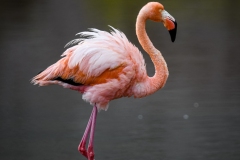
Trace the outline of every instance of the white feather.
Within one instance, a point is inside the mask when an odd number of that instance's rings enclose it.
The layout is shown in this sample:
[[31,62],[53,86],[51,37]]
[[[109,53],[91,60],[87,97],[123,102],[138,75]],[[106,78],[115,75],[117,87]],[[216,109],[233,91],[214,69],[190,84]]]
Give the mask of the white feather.
[[[92,28],[88,31],[78,33],[77,35],[80,35],[81,38],[73,40],[68,43],[69,45],[79,43],[76,47],[78,47],[74,51],[70,59],[68,64],[70,68],[72,68],[78,65],[80,70],[84,73],[90,76],[97,76],[104,72],[105,70],[109,69],[113,69],[124,63],[130,63],[127,62],[132,55],[131,52],[138,52],[141,54],[139,50],[133,45],[129,42],[124,33],[121,32],[111,26],[108,26],[112,29],[111,33]],[[145,63],[142,60],[138,63]],[[136,59],[133,56],[132,59]]]

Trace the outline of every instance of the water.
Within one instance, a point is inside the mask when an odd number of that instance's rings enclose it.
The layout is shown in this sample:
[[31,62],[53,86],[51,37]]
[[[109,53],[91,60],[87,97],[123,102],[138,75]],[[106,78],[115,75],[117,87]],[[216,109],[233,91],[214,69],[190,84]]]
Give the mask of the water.
[[[200,1],[171,1],[163,0],[166,10],[175,17],[178,23],[178,32],[176,42],[171,43],[169,34],[162,25],[152,22],[147,22],[147,31],[155,46],[161,50],[168,64],[170,76],[165,87],[153,95],[142,99],[126,98],[112,101],[107,112],[102,111],[98,116],[95,139],[95,152],[97,160],[104,159],[118,160],[129,159],[198,160],[236,160],[240,159],[240,78],[239,31],[240,23],[239,2],[231,2],[226,0]],[[70,91],[57,86],[37,87],[30,84],[30,79],[40,71],[57,60],[64,50],[63,46],[69,41],[75,38],[74,34],[92,27],[104,30],[109,30],[107,25],[111,25],[122,30],[135,45],[140,48],[135,33],[134,25],[137,14],[146,1],[82,1],[78,0],[60,1],[55,0],[41,1],[26,1],[1,1],[0,10],[0,41],[1,47],[0,72],[1,76],[0,83],[0,143],[0,159],[8,160],[21,159],[47,160],[78,159],[86,159],[78,153],[77,148],[92,109],[89,104],[85,103],[77,92]],[[148,56],[144,54],[146,61],[149,75],[153,75],[154,71],[153,66]]]

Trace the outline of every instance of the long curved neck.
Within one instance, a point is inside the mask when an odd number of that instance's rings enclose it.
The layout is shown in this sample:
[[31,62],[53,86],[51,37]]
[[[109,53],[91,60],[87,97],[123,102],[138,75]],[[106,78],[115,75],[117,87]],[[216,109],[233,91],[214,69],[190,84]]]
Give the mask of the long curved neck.
[[[146,93],[144,94],[151,94],[163,87],[168,77],[168,70],[167,65],[160,51],[159,51],[154,47],[147,34],[145,27],[147,18],[148,19],[146,11],[143,8],[139,13],[136,24],[136,33],[139,41],[143,48],[149,55],[154,65],[155,69],[155,75],[152,77],[147,77],[142,87],[145,87]],[[142,95],[139,93],[140,95],[136,97],[142,97],[147,95]]]

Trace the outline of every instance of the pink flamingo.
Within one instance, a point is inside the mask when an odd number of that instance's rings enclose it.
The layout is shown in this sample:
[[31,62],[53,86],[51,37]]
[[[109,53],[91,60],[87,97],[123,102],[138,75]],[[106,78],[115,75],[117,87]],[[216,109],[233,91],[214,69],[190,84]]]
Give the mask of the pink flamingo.
[[[166,63],[160,51],[159,51],[154,47],[147,34],[145,28],[145,22],[148,19],[158,22],[163,22],[164,26],[170,31],[171,39],[174,42],[176,34],[177,26],[175,19],[166,11],[164,9],[163,5],[157,2],[149,2],[141,9],[138,15],[136,25],[136,32],[138,39],[144,50],[148,53],[152,60],[156,71],[154,77],[149,77],[147,76],[145,63],[142,55],[136,47],[130,43],[123,33],[112,27],[112,31],[110,33],[91,28],[91,32],[80,32],[81,38],[73,40],[66,45],[79,43],[78,44],[68,49],[62,54],[62,58],[54,64],[50,66],[32,79],[32,83],[42,86],[53,84],[57,84],[67,88],[81,92],[83,99],[93,105],[93,109],[88,123],[78,149],[88,160],[93,160],[94,156],[93,145],[95,124],[98,110],[107,110],[110,101],[121,97],[131,97],[140,98],[151,94],[162,88],[165,84],[169,73]],[[86,150],[86,142],[89,135],[89,140],[88,147]]]

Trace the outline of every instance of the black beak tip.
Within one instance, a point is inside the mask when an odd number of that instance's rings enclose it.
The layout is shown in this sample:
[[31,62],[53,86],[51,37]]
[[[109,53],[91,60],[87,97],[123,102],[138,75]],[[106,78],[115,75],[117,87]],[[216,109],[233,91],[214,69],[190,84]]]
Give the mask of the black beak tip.
[[175,23],[175,28],[171,30],[169,30],[170,35],[171,37],[171,41],[174,42],[176,38],[177,30],[177,23],[175,20],[174,25]]

